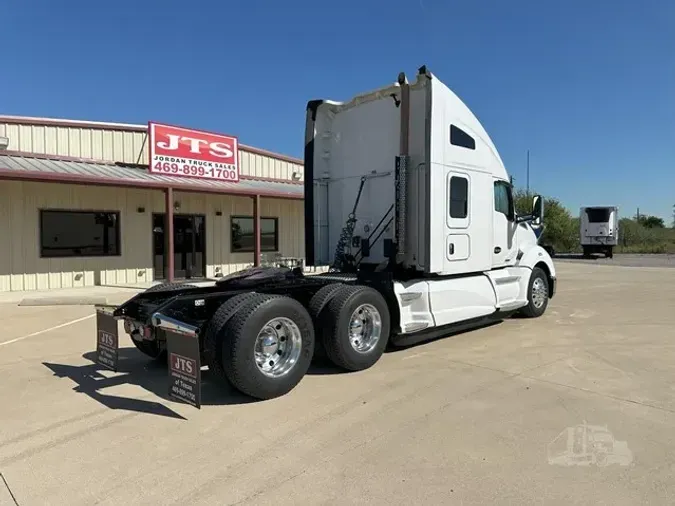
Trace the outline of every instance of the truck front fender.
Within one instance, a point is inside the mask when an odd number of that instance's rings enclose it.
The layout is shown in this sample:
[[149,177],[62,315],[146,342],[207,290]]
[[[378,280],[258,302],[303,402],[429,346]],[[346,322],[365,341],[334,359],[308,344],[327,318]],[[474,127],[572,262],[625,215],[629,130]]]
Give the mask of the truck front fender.
[[545,249],[539,245],[531,245],[525,252],[521,251],[518,256],[518,265],[532,270],[536,267],[540,267],[547,274],[549,283],[549,297],[553,297],[555,294],[557,283],[557,277],[555,267],[551,257]]

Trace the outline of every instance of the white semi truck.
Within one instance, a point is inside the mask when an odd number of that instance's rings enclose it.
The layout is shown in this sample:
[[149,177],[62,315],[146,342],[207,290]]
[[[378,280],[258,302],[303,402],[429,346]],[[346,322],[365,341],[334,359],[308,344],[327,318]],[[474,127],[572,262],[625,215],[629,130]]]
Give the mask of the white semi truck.
[[609,258],[613,258],[613,249],[618,244],[619,230],[619,223],[618,208],[615,206],[589,206],[580,208],[579,224],[580,242],[583,249],[583,253],[584,257],[589,257],[595,253],[601,253]]
[[[302,269],[256,267],[225,277],[209,288],[175,284],[156,286],[108,312],[113,319],[122,320],[135,345],[148,356],[165,361],[167,354],[167,336],[183,336],[195,344],[196,358],[182,357],[180,349],[168,344],[176,383],[174,390],[195,400],[190,381],[202,361],[208,365],[212,377],[220,378],[251,397],[267,399],[286,394],[301,381],[318,349],[339,368],[352,371],[373,367],[388,346],[406,346],[519,313],[529,317],[541,317],[556,289],[556,272],[550,256],[539,244],[533,228],[543,224],[543,199],[534,197],[531,214],[516,215],[509,176],[494,144],[472,111],[442,82],[422,66],[412,85],[402,73],[395,83],[344,102],[317,100],[308,102],[305,138],[305,233],[306,265],[331,267],[325,274],[305,275]],[[98,331],[105,345],[114,341],[115,326],[101,317]]]

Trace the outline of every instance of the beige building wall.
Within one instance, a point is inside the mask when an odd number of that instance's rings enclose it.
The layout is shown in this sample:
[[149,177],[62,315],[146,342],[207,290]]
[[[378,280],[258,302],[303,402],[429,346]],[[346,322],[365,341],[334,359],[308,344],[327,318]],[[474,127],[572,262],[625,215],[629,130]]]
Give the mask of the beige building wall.
[[[103,285],[129,285],[153,282],[153,250],[152,213],[164,213],[164,192],[152,190],[9,181],[0,180],[0,291],[36,290]],[[119,211],[121,224],[121,257],[65,258],[40,258],[39,209],[49,209]],[[180,202],[180,213],[205,215],[207,277],[214,277],[218,270],[224,275],[253,264],[253,253],[230,253],[230,215],[252,215],[253,207],[252,198],[175,192],[174,200]],[[279,252],[284,256],[300,258],[304,257],[303,202],[299,200],[270,199],[262,197],[261,202],[261,216],[279,217]],[[137,211],[138,207],[145,207],[144,214]],[[223,216],[216,216],[218,210]]]
[[[28,118],[24,120],[11,120],[0,118],[0,136],[9,138],[8,150],[30,153],[81,158],[112,162],[137,163],[147,164],[149,157],[145,126],[101,124],[94,127],[92,122],[80,122],[82,126],[73,121],[40,120],[43,124],[32,124]],[[302,181],[304,177],[303,165],[289,157],[275,156],[256,149],[243,146],[240,150],[240,174],[247,176],[288,180],[293,180],[293,174],[297,173],[297,180]]]

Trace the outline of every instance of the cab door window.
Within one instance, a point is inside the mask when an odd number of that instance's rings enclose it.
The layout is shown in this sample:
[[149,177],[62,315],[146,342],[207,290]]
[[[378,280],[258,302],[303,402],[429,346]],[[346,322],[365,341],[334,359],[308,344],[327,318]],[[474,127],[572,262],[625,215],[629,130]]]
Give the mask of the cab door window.
[[494,210],[505,215],[510,222],[514,218],[512,190],[510,184],[503,181],[496,181],[494,184]]

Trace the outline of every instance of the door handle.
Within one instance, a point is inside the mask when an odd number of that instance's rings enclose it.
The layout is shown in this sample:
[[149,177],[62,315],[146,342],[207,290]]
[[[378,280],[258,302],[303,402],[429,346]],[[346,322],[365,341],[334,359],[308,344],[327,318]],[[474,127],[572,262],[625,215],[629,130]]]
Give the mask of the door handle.
[[497,254],[501,252],[501,247],[498,246],[494,248],[494,253]]
[[449,254],[452,255],[454,254],[454,243],[450,243],[449,246]]

